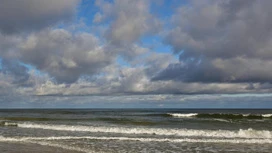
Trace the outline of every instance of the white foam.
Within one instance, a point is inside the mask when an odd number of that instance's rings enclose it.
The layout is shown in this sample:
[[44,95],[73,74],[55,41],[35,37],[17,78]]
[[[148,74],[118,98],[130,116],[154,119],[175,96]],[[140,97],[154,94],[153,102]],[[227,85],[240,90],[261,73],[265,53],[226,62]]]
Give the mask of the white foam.
[[7,122],[5,122],[4,125],[7,126],[17,126],[17,123]]
[[272,114],[262,114],[262,116],[267,118],[272,117]]
[[[82,139],[101,140],[113,140],[128,141],[132,141],[151,142],[168,142],[179,143],[183,142],[200,143],[240,143],[257,144],[272,143],[272,139],[238,139],[217,139],[219,138],[212,139],[208,139],[188,138],[181,138],[177,139],[173,138],[174,139],[168,138],[145,138],[125,137],[94,137],[90,136],[80,137],[67,136],[57,137],[19,137],[15,138],[9,137],[1,137],[0,135],[0,142],[24,142],[37,143],[43,140],[63,140]],[[48,143],[44,142],[44,144],[52,146],[54,146],[50,143]],[[71,150],[75,150],[74,148],[70,148]],[[56,144],[55,146],[59,146]],[[38,143],[41,144],[43,143]],[[68,148],[63,148],[66,149]]]
[[152,134],[161,135],[166,135],[190,137],[205,137],[226,138],[272,138],[272,133],[271,131],[263,130],[257,130],[249,129],[245,130],[241,129],[239,131],[219,130],[205,130],[183,129],[177,129],[155,128],[143,128],[139,127],[135,128],[119,127],[108,127],[102,126],[98,127],[90,126],[79,126],[57,125],[42,124],[26,123],[21,123],[23,124],[18,124],[18,127],[25,128],[47,129],[48,130],[68,131],[85,132],[97,132],[110,133],[131,134],[147,134],[154,135]]
[[242,115],[243,117],[247,117],[252,114],[232,114],[235,115]]
[[193,117],[199,114],[195,113],[190,113],[186,114],[178,113],[168,113],[168,115],[170,115],[174,117],[178,117],[183,118]]
[[[259,115],[265,118],[267,118],[272,117],[272,114],[241,114],[245,117],[252,115]],[[238,115],[238,114],[237,113],[237,115]]]
[[[188,114],[180,113],[168,113],[166,114],[170,115],[174,117],[185,118],[194,117],[198,115],[198,113],[186,113]],[[261,116],[267,118],[272,117],[272,114],[260,114]],[[235,115],[241,115],[245,117],[248,117],[250,115],[255,115],[253,114],[232,114]],[[254,114],[257,115],[259,114]],[[211,114],[212,116],[212,113]]]

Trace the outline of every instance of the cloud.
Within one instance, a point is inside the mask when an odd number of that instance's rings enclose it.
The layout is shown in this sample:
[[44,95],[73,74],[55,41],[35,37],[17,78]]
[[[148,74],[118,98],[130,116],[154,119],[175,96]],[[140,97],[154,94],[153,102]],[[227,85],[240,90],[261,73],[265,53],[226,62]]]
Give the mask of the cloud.
[[[20,1],[4,1],[5,6],[16,6],[12,3],[17,2],[20,9],[5,16],[0,16],[3,21],[0,25],[0,56],[2,60],[0,67],[0,94],[52,96],[93,95],[137,95],[159,94],[153,99],[172,99],[162,94],[176,94],[263,93],[272,91],[271,32],[269,16],[271,12],[269,8],[270,1],[243,0],[239,1],[207,0],[199,1],[193,0],[177,9],[170,22],[160,20],[154,15],[156,10],[150,6],[152,1],[147,0],[119,0],[109,1],[97,0],[95,4],[98,10],[91,20],[92,27],[88,29],[88,17],[84,16],[80,22],[71,25],[57,26],[61,23],[68,21],[75,15],[78,1],[74,0],[64,1],[60,0],[52,1],[36,1],[26,0],[24,4]],[[119,63],[117,57],[121,58],[126,64]],[[13,11],[7,7],[1,11]],[[167,52],[172,47],[174,54]],[[160,44],[156,46],[149,44],[154,42]],[[162,39],[166,45],[160,45]],[[99,33],[92,29],[100,29]],[[148,39],[148,41],[142,40],[142,38]],[[166,51],[161,51],[166,47]]]
[[[190,94],[213,93],[235,93],[258,92],[269,92],[271,89],[264,88],[264,85],[254,83],[253,88],[249,88],[248,83],[211,83],[207,84],[199,82],[196,83],[196,78],[190,82],[183,82],[179,80],[160,80],[154,81],[149,79],[160,74],[166,69],[173,63],[180,65],[171,53],[155,53],[149,50],[144,51],[144,56],[140,56],[131,60],[131,66],[126,66],[115,63],[117,54],[113,52],[106,46],[101,46],[96,37],[88,33],[77,33],[73,34],[63,29],[47,29],[42,31],[33,33],[25,38],[19,38],[13,48],[18,51],[16,56],[9,57],[9,60],[18,59],[23,62],[35,66],[38,72],[33,71],[27,71],[21,64],[12,67],[12,63],[8,65],[6,71],[12,73],[12,77],[6,73],[2,73],[3,77],[8,78],[15,78],[5,83],[12,89],[13,93],[37,95],[104,95],[145,94]],[[146,50],[137,45],[136,50]],[[179,72],[174,69],[173,73]],[[20,81],[16,84],[14,80]],[[165,73],[170,75],[170,72]]]
[[176,80],[188,82],[203,82],[207,83],[216,82],[254,82],[258,83],[271,82],[271,65],[272,53],[271,49],[272,35],[272,28],[271,30],[272,21],[270,17],[271,11],[270,7],[272,3],[268,1],[243,0],[239,1],[234,0],[224,1],[206,0],[204,1],[192,1],[187,5],[181,6],[173,16],[172,21],[174,28],[170,30],[165,39],[165,43],[171,45],[173,49],[180,57],[180,64],[172,64],[153,79],[156,80]]
[[[136,95],[159,94],[215,94],[226,93],[230,94],[237,93],[266,93],[272,91],[271,84],[266,83],[262,84],[258,83],[251,84],[250,86],[246,83],[201,83],[189,82],[191,83],[170,80],[158,81],[150,81],[150,77],[149,74],[151,65],[135,67],[126,67],[115,64],[111,64],[101,69],[99,75],[94,75],[91,77],[81,77],[76,81],[68,84],[66,83],[60,83],[53,80],[51,76],[42,75],[33,71],[28,71],[28,80],[24,81],[28,85],[17,84],[13,82],[19,76],[13,75],[8,75],[4,73],[0,73],[2,82],[0,82],[3,89],[3,93],[8,90],[8,95],[37,95],[41,96],[45,95],[58,96],[68,96],[76,95],[74,96],[99,95]],[[157,61],[152,63],[159,63]]]
[[16,93],[15,89],[14,91],[15,87],[12,83],[13,81],[11,77],[7,77],[5,74],[1,73],[0,74],[0,96],[8,96],[14,94],[12,93]]
[[47,1],[41,0],[11,0],[13,1],[7,0],[1,0],[0,11],[0,32],[9,34],[12,33],[29,31],[38,30],[55,24],[62,21],[67,21],[71,20],[74,16],[76,12],[76,8],[80,0],[45,0]]
[[25,85],[26,81],[29,79],[28,68],[21,64],[17,61],[2,59],[0,65],[1,63],[1,67],[0,72],[1,73],[10,77],[11,79],[12,77],[12,83],[15,84]]
[[217,58],[199,62],[193,61],[185,63],[187,64],[181,63],[171,64],[157,75],[152,78],[154,80],[172,80],[188,82],[218,83],[222,82],[237,83],[241,83],[260,82],[258,83],[272,82],[272,67],[271,69],[272,64],[271,61],[262,60],[258,59],[248,59],[240,57],[235,58],[225,59]]
[[160,28],[161,24],[159,20],[154,17],[150,12],[149,7],[149,1],[143,0],[116,0],[112,3],[107,2],[100,0],[96,1],[97,6],[102,9],[102,15],[97,13],[95,20],[97,21],[102,19],[100,18],[111,18],[112,22],[109,28],[106,32],[106,37],[108,41],[114,45],[121,46],[125,45],[129,45],[137,40],[141,37],[147,34],[151,34],[157,32]]
[[39,95],[120,95],[159,94],[200,94],[207,93],[205,94],[216,93],[237,93],[256,92],[256,90],[260,92],[263,90],[257,89],[259,85],[253,85],[257,88],[253,89],[248,89],[248,84],[242,83],[233,84],[227,83],[219,83],[221,84],[213,83],[208,84],[198,83],[188,83],[173,81],[150,81],[149,77],[147,73],[150,69],[147,67],[136,67],[132,68],[128,67],[121,67],[110,65],[101,70],[104,74],[98,76],[91,79],[86,79],[82,78],[75,82],[70,84],[71,85],[55,83],[49,80],[45,81],[34,89],[32,93]]
[[[54,28],[42,22],[34,21],[43,24],[43,27],[37,27],[37,29],[30,27],[28,28],[36,30],[30,32],[22,27],[18,28],[28,33],[23,34],[19,33],[10,35],[3,34],[0,33],[1,46],[0,47],[0,56],[8,60],[19,61],[23,63],[31,65],[39,71],[49,74],[52,77],[59,83],[74,83],[83,76],[92,77],[101,73],[102,69],[116,62],[116,57],[119,55],[123,56],[126,61],[130,63],[131,62],[140,55],[150,52],[148,48],[143,47],[135,43],[141,36],[150,31],[149,21],[153,20],[152,16],[149,12],[149,7],[147,1],[130,1],[137,6],[135,7],[126,1],[118,0],[111,3],[100,1],[96,1],[97,5],[102,9],[102,13],[99,18],[111,18],[112,21],[107,31],[106,42],[103,42],[102,38],[88,32],[80,32],[74,33],[63,28]],[[58,22],[68,19],[57,15],[60,15],[61,8],[65,9],[63,13],[72,15],[78,1],[72,0],[68,1],[67,4],[60,0],[53,3],[53,4],[44,2],[37,1],[30,5],[36,11],[36,7],[40,7],[39,5],[43,4],[46,6],[42,6],[41,13],[37,12],[36,15],[41,15],[37,18],[43,19],[42,14],[49,18],[51,15],[58,18]],[[111,34],[123,29],[119,26],[115,26],[115,24],[122,25],[128,25],[125,27],[135,26],[136,28],[129,29],[119,36],[118,41],[126,41],[127,37],[129,39],[129,44],[125,45],[117,45],[111,36]],[[139,18],[140,23],[131,24],[132,18]],[[119,21],[122,16],[128,19]],[[55,7],[48,7],[55,3],[57,3]],[[33,18],[30,14],[25,16],[29,18]],[[7,20],[8,24],[13,24],[12,21]],[[25,5],[21,4],[22,9],[23,11]],[[12,4],[6,1],[6,5],[10,5]],[[52,24],[58,23],[57,21],[49,23]],[[26,10],[26,14],[30,12],[31,10]],[[25,3],[33,2],[29,0]],[[60,9],[56,9],[59,5]],[[142,27],[143,25],[149,28]],[[31,25],[33,23],[27,23]],[[130,39],[129,37],[134,37]]]
[[112,63],[115,58],[115,54],[112,54],[110,50],[104,50],[103,46],[100,46],[99,41],[95,36],[89,33],[79,33],[73,34],[66,30],[62,29],[46,29],[46,30],[36,33],[30,35],[20,44],[19,48],[20,52],[19,59],[25,63],[33,65],[40,70],[48,73],[55,78],[58,82],[63,83],[70,83],[74,82],[82,75],[93,75],[99,72],[100,69]]
[[27,75],[20,70],[25,67],[19,63],[27,64],[41,72],[49,74],[52,77],[59,83],[72,83],[84,75],[92,76],[100,73],[100,69],[101,69],[115,62],[117,54],[100,44],[100,41],[92,34],[84,32],[73,33],[63,29],[54,29],[48,28],[37,32],[33,32],[27,35],[5,35],[0,33],[1,46],[0,47],[0,55],[3,59],[2,63],[3,65],[3,72],[16,75],[16,77],[22,79],[17,79],[18,83],[27,80]]

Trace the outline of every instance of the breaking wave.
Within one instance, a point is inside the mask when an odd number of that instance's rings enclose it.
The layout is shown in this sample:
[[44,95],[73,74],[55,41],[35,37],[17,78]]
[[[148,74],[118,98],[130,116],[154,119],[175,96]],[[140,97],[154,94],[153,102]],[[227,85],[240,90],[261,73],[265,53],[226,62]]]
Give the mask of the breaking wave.
[[4,121],[0,121],[0,126],[13,126],[17,127],[18,126],[17,123],[10,122]]
[[190,113],[186,114],[178,113],[168,113],[168,115],[175,117],[187,118],[188,117],[194,117],[198,115],[197,113]]
[[230,119],[272,119],[272,114],[231,114],[215,113],[206,113],[208,114],[202,113],[190,113],[186,114],[180,113],[169,113],[167,114],[173,117],[186,118],[190,117],[201,118],[213,118]]
[[198,142],[209,143],[252,143],[259,144],[268,143],[272,143],[272,140],[270,139],[208,139],[188,138],[181,138],[177,139],[173,138],[151,138],[131,137],[109,137],[101,136],[103,137],[87,136],[80,137],[74,136],[70,136],[50,137],[6,137],[0,136],[0,142],[32,142],[44,140],[64,140],[79,139],[83,139],[102,140],[112,140],[131,141],[151,142],[172,142],[176,143],[185,142],[192,142],[194,143]]
[[195,137],[202,137],[223,138],[255,138],[262,139],[266,138],[271,139],[272,137],[272,132],[267,130],[255,130],[250,128],[248,129],[241,129],[236,131],[224,130],[204,130],[182,129],[176,129],[154,128],[149,128],[139,127],[135,128],[119,127],[109,127],[101,126],[97,127],[93,126],[77,126],[61,125],[45,124],[23,123],[19,123],[17,127],[24,128],[44,129],[49,130],[65,131],[84,132],[91,132],[98,133],[96,132],[105,133],[109,133],[130,134],[134,134],[141,135],[141,134],[169,136]]

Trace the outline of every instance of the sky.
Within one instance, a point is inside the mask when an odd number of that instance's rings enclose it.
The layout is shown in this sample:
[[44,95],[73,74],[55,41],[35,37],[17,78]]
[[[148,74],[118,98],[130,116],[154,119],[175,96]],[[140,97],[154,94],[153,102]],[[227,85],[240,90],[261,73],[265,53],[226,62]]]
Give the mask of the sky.
[[1,0],[0,7],[0,108],[162,108],[272,108],[272,20],[270,16],[272,12],[272,1],[266,0],[107,0]]

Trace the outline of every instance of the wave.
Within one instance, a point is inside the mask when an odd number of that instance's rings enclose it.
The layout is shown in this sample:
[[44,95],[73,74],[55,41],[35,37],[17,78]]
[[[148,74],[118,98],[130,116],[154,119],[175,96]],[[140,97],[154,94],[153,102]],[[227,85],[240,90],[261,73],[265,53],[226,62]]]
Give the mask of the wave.
[[190,113],[186,114],[178,113],[166,113],[169,115],[175,117],[187,118],[188,117],[194,117],[198,115],[197,113]]
[[13,126],[17,127],[19,125],[16,123],[4,121],[0,121],[0,126]]
[[139,127],[135,128],[121,127],[108,127],[102,126],[98,127],[92,126],[76,126],[45,124],[24,123],[20,124],[19,122],[18,127],[23,128],[45,129],[47,130],[68,131],[80,132],[107,133],[129,134],[147,135],[153,135],[172,136],[193,137],[204,137],[225,138],[261,138],[259,139],[268,138],[272,138],[272,131],[263,130],[245,129],[247,130],[241,129],[237,131],[221,130],[204,130],[182,129],[178,129],[156,128],[149,128]]
[[272,114],[232,114],[216,113],[190,113],[186,114],[180,113],[166,113],[169,115],[173,117],[186,118],[190,117],[201,118],[213,118],[230,119],[272,119]]
[[272,114],[262,114],[262,116],[268,118],[272,118]]
[[131,137],[109,137],[101,136],[103,137],[87,136],[80,137],[74,136],[70,136],[50,137],[4,137],[0,136],[0,142],[32,142],[44,140],[48,141],[53,140],[69,140],[82,139],[101,140],[113,140],[128,141],[132,141],[151,142],[172,142],[176,143],[185,142],[200,143],[198,142],[207,143],[252,143],[257,144],[272,143],[272,139],[216,139],[188,138],[177,138],[179,139],[173,138],[151,138]]

